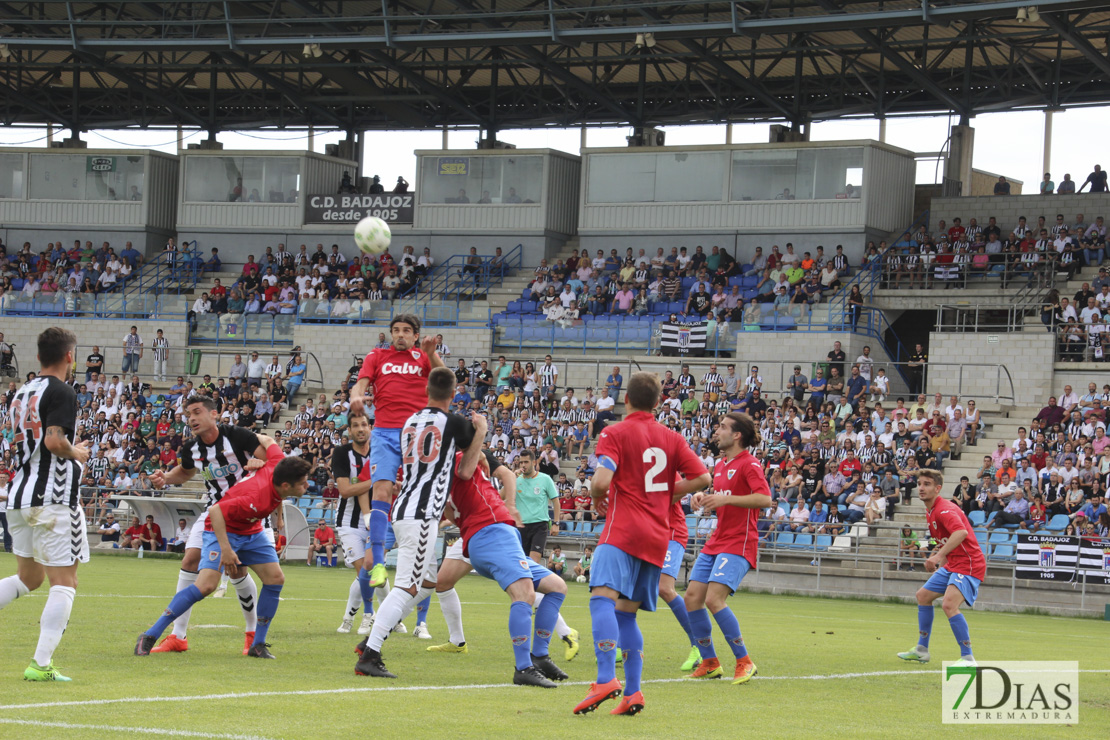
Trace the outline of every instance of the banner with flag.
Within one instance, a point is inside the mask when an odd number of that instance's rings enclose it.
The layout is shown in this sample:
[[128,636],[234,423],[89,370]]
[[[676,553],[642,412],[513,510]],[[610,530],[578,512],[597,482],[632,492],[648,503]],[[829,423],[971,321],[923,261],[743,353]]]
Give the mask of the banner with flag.
[[664,322],[661,329],[661,353],[666,356],[704,356],[707,341],[707,322],[701,322],[686,324],[680,323]]
[[1075,581],[1080,552],[1080,537],[1043,534],[1019,534],[1016,552],[1016,570],[1015,574],[1016,578],[1070,582]]

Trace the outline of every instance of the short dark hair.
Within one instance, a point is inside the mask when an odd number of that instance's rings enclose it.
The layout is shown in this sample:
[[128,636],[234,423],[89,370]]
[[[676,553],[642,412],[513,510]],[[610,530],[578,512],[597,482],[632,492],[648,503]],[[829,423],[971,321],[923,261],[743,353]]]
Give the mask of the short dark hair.
[[283,458],[275,467],[272,480],[275,487],[284,484],[293,483],[307,476],[310,470],[311,466],[309,462],[301,457],[297,456],[292,456]]
[[414,333],[419,334],[421,329],[421,321],[417,315],[405,313],[403,314],[399,314],[392,319],[389,325],[390,330],[392,330],[393,326],[398,323],[408,324],[413,329]]
[[438,401],[450,400],[453,396],[455,385],[455,377],[453,371],[445,367],[435,367],[428,376],[427,389],[429,400]]
[[635,372],[630,379],[626,395],[629,405],[639,411],[652,411],[660,398],[662,391],[662,385],[657,375],[647,372]]
[[189,398],[186,402],[184,407],[187,409],[190,406],[199,403],[201,404],[210,411],[216,410],[216,402],[209,396],[199,394]]
[[535,458],[531,450],[525,449],[518,454],[518,459],[526,458],[531,460]]
[[38,335],[37,342],[38,357],[42,367],[51,367],[65,360],[66,353],[75,349],[77,341],[74,332],[60,327],[50,327]]

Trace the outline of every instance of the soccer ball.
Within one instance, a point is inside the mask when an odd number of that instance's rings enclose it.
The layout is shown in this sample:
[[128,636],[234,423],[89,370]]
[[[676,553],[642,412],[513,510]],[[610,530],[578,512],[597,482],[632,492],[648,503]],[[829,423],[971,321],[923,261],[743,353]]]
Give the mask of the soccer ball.
[[580,575],[576,577],[576,581],[579,583],[584,583],[588,580],[587,579],[584,575]]
[[388,224],[380,218],[374,217],[366,217],[355,226],[354,239],[356,246],[365,254],[378,254],[383,252],[389,247],[391,240],[391,231]]

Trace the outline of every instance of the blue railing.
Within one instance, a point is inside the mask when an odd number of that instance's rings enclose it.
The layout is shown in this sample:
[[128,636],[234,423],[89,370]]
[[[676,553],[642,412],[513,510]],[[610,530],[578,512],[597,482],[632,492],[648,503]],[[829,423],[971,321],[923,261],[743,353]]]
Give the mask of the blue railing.
[[38,294],[29,300],[18,293],[10,293],[0,301],[0,315],[12,317],[19,316],[55,316],[78,319],[185,319],[188,310],[183,297],[170,295],[113,293],[93,294]]
[[190,322],[190,344],[239,347],[291,345],[294,341],[294,332],[297,325],[319,325],[356,327],[375,326],[385,329],[394,316],[400,313],[413,313],[419,317],[424,327],[439,328],[487,328],[491,322],[488,308],[480,318],[460,319],[458,309],[453,301],[429,302],[406,307],[388,301],[356,302],[337,313],[333,310],[340,301],[302,301],[297,314],[203,314],[195,316]]
[[453,298],[456,305],[463,300],[472,300],[487,293],[490,287],[500,284],[504,277],[512,271],[521,268],[523,263],[523,245],[518,244],[501,257],[500,265],[492,263],[496,255],[485,254],[477,256],[482,260],[479,265],[469,265],[468,261],[472,255],[454,255],[435,267],[424,279],[401,295],[399,299],[415,301],[438,298]]
[[134,277],[126,284],[125,293],[180,294],[193,291],[201,277],[203,258],[195,240],[190,245],[175,253],[161,252],[139,270],[137,277]]

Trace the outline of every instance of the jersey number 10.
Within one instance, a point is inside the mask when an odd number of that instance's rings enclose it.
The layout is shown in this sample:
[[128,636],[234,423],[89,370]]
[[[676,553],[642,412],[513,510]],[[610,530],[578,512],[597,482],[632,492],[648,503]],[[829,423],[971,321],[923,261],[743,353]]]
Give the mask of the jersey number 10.
[[[438,459],[442,442],[442,434],[438,427],[432,426],[425,426],[418,434],[415,427],[406,427],[403,432],[404,452],[403,461],[404,465],[413,465],[418,458],[421,463],[428,464]],[[432,440],[429,446],[429,436]]]

